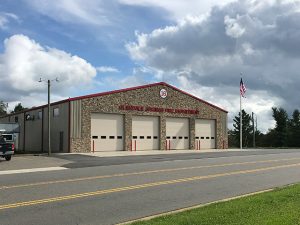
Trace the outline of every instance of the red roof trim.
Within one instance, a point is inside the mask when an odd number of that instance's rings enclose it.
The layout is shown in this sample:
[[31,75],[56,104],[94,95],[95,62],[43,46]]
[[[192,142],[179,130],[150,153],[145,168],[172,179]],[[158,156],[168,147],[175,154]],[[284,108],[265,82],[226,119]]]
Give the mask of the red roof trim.
[[98,97],[106,95],[124,92],[140,89],[145,88],[161,85],[164,86],[166,86],[180,92],[189,96],[195,99],[213,107],[224,112],[228,113],[229,112],[221,108],[203,100],[195,96],[188,93],[173,86],[164,82],[159,82],[157,83],[149,84],[145,85],[128,88],[111,91],[99,93],[88,95],[71,98],[68,100],[72,101],[85,99],[89,98]]
[[106,95],[119,93],[124,92],[140,89],[151,87],[159,85],[164,85],[167,83],[161,82],[157,83],[155,83],[144,85],[128,88],[116,90],[105,92],[93,94],[82,96],[71,98],[68,100],[72,101],[85,99],[87,98],[98,97]]
[[217,106],[212,104],[197,97],[182,90],[169,84],[165,83],[164,84],[164,85],[174,89],[193,98],[204,103],[209,105],[224,112],[228,113],[229,112]]
[[[71,98],[51,103],[51,107],[52,106],[60,104],[71,101],[79,100],[96,97],[104,96],[106,95],[118,93],[130,91],[140,89],[156,86],[160,85],[165,86],[166,86],[180,92],[189,96],[197,100],[213,107],[224,112],[228,113],[229,112],[217,106],[203,100],[199,98],[171,85],[164,82],[157,82],[159,83],[155,83],[144,85],[128,88],[116,90],[105,92],[87,95],[76,97]],[[0,117],[1,118],[9,116],[17,115],[17,114],[29,112],[35,110],[41,109],[42,108],[47,107],[47,103],[46,105],[44,105],[32,108],[22,111],[16,113],[10,114]]]
[[[43,105],[35,107],[30,108],[25,110],[10,114],[5,115],[0,117],[0,118],[4,118],[10,116],[12,116],[28,112],[44,108],[48,106],[46,103],[45,105]],[[65,100],[61,100],[56,102],[51,103],[51,106],[53,106],[64,103],[69,101],[69,99],[63,99]]]

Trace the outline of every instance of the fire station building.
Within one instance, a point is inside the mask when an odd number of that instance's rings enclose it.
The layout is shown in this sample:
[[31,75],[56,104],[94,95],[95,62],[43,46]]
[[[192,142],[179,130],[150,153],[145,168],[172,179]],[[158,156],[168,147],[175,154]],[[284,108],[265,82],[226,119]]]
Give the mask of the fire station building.
[[[162,82],[107,92],[72,98],[57,102],[51,104],[51,144],[52,152],[78,152],[111,151],[167,150],[188,149],[194,150],[209,149],[222,149],[228,147],[227,124],[227,111],[166,83]],[[48,152],[47,104],[21,112],[0,118],[0,123],[17,122],[20,126],[19,142],[18,150],[28,152]]]

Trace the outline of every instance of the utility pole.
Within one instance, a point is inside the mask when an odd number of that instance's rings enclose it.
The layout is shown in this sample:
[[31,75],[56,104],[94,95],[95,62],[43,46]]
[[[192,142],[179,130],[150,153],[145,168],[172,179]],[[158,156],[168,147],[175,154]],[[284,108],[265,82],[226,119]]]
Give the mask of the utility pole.
[[[47,82],[48,90],[48,156],[52,155],[51,154],[51,108],[50,110],[51,105],[50,101],[51,89],[51,81],[54,81],[58,82],[58,78],[57,78],[53,80],[48,79],[46,82]],[[43,82],[42,78],[40,78],[39,82]]]
[[257,147],[256,146],[255,141],[255,134],[256,130],[255,129],[254,116],[254,112],[252,112],[252,118],[253,132],[253,148]]
[[51,113],[50,106],[50,93],[51,81],[49,80],[47,81],[48,87],[48,156],[52,155],[51,154],[51,130],[50,123],[51,125],[50,120]]

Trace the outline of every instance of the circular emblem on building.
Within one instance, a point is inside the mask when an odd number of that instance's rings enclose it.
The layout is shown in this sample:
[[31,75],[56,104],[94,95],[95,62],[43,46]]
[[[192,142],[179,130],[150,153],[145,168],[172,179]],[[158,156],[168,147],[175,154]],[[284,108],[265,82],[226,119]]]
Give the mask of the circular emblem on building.
[[160,97],[162,98],[166,98],[167,96],[167,90],[165,89],[161,89],[160,92]]

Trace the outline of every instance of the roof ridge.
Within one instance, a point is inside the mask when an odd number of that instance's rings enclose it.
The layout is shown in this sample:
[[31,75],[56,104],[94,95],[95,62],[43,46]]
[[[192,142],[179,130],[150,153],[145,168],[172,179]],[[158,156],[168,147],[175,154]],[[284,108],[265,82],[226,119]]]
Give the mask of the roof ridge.
[[[228,113],[228,111],[217,106],[191,94],[165,82],[161,81],[163,82],[159,82],[148,84],[142,85],[126,88],[109,91],[103,92],[74,97],[65,99],[55,102],[51,103],[51,106],[56,105],[62,103],[85,99],[87,98],[98,97],[106,95],[124,92],[150,87],[161,85],[169,87],[173,89],[189,96],[195,99],[213,107],[224,112]],[[24,113],[39,109],[46,107],[47,107],[47,104],[45,104],[40,106],[34,107],[18,112],[12,114],[8,114],[4,116],[0,117],[1,118],[8,116],[12,116],[17,114]]]

